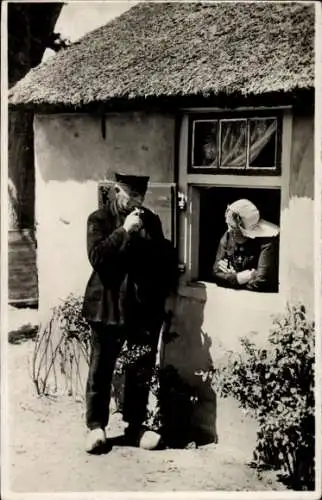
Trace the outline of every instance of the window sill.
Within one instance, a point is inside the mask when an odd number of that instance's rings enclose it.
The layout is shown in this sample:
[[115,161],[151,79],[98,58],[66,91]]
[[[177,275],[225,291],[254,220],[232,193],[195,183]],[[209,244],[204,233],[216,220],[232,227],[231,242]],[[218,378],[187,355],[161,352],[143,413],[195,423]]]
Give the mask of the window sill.
[[179,297],[191,298],[198,301],[205,302],[210,298],[219,298],[222,300],[239,298],[237,299],[249,302],[250,296],[253,307],[254,307],[264,301],[272,305],[272,307],[280,305],[283,297],[280,292],[274,293],[257,292],[248,290],[239,290],[221,287],[214,283],[201,281],[194,282],[189,282],[180,285],[178,292]]

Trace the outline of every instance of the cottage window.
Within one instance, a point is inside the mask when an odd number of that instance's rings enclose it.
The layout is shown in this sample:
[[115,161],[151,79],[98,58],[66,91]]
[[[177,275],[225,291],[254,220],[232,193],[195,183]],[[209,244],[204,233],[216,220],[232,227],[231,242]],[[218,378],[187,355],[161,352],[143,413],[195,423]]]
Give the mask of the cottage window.
[[[181,212],[179,225],[180,231],[179,254],[185,270],[182,283],[212,282],[212,269],[219,241],[226,229],[224,216],[227,205],[240,198],[248,198],[259,208],[262,217],[280,226],[282,209],[288,202],[291,125],[291,113],[289,109],[270,110],[250,110],[239,112],[223,112],[197,114],[189,110],[182,119],[179,156],[179,189],[186,200],[186,210]],[[281,261],[287,251],[287,242],[283,237],[282,229],[279,240],[279,284],[286,273]]]

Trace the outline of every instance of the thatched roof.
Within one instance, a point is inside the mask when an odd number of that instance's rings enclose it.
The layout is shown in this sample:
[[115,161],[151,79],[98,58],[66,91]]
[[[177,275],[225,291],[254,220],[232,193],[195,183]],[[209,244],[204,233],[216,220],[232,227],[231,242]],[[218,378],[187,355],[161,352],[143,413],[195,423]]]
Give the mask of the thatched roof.
[[293,92],[302,89],[312,89],[314,85],[314,5],[290,2],[254,3],[150,3],[142,2],[108,24],[87,34],[80,40],[30,71],[9,93],[9,102],[14,105],[34,106],[45,105],[78,108],[91,103],[107,103],[119,99],[128,100],[188,96],[214,96],[238,94],[243,96]]

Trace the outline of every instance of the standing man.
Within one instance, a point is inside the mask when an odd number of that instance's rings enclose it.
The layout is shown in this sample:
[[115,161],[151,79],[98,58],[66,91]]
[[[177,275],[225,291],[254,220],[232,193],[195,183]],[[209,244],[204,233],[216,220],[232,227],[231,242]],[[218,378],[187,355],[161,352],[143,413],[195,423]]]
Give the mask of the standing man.
[[[109,418],[109,409],[113,371],[123,343],[127,341],[129,347],[139,347],[142,354],[127,368],[124,393],[123,418],[128,424],[125,434],[125,440],[129,445],[139,446],[144,433],[142,425],[146,417],[149,387],[155,362],[159,334],[164,315],[165,300],[170,291],[173,275],[173,254],[168,241],[164,238],[160,218],[149,210],[142,206],[150,177],[119,174],[115,174],[116,182],[109,189],[104,207],[89,215],[87,226],[87,251],[89,260],[93,270],[86,288],[82,314],[90,324],[92,330],[90,363],[86,391],[86,423],[89,430],[86,446],[87,453],[97,453],[106,441],[105,431]],[[158,444],[161,436],[154,433],[155,448]]]

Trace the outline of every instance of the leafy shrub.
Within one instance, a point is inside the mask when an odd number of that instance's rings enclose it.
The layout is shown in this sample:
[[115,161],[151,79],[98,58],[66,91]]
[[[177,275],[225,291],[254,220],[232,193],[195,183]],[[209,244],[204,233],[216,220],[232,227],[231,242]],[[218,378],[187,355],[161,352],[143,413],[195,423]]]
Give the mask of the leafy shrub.
[[213,383],[221,396],[233,395],[238,401],[241,407],[249,411],[257,420],[259,425],[256,448],[254,454],[256,467],[267,465],[284,471],[291,487],[295,489],[314,489],[314,442],[315,430],[314,407],[314,324],[308,318],[304,306],[288,306],[285,314],[275,318],[271,332],[269,336],[267,349],[258,347],[246,337],[241,339],[243,349],[241,354],[231,353],[228,364],[214,373]]

